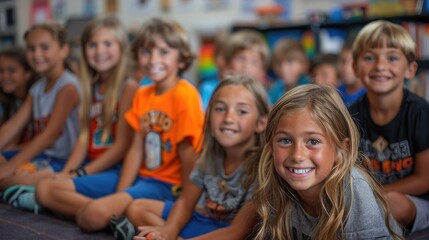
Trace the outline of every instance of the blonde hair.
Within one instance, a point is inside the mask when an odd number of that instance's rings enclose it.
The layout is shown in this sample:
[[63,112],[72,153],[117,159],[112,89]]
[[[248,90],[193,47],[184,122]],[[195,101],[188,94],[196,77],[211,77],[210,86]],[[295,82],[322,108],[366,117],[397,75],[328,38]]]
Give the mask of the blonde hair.
[[190,48],[188,36],[186,32],[181,25],[176,22],[175,21],[157,18],[152,18],[152,19],[144,23],[137,35],[132,47],[133,56],[134,60],[138,60],[138,52],[140,48],[151,48],[155,45],[157,40],[156,37],[160,37],[166,42],[168,46],[178,50],[179,52],[179,62],[183,64],[183,67],[180,68],[178,73],[179,75],[186,71],[191,65],[195,57]]
[[[214,100],[221,89],[233,85],[235,86],[240,85],[246,88],[254,97],[259,116],[261,118],[268,115],[269,111],[268,100],[266,92],[264,88],[260,82],[250,76],[237,74],[235,75],[226,76],[219,84],[215,90],[209,102],[205,117],[204,133],[202,149],[197,159],[199,168],[204,171],[210,169],[217,173],[216,165],[215,162],[225,157],[225,152],[223,148],[211,134],[212,131],[210,122],[211,116],[211,112],[214,106]],[[256,141],[253,149],[250,149],[248,153],[247,159],[244,163],[246,173],[241,176],[246,176],[246,178],[243,182],[244,187],[247,188],[251,185],[256,178],[257,167],[259,158],[255,156],[264,141],[263,133],[256,133]]]
[[128,51],[128,40],[126,31],[118,18],[113,16],[102,16],[93,20],[86,25],[81,37],[81,46],[80,77],[82,89],[82,101],[80,105],[80,112],[81,132],[79,140],[86,144],[88,143],[89,131],[90,108],[92,99],[94,86],[98,79],[97,71],[89,65],[86,54],[85,47],[95,33],[101,29],[105,28],[114,30],[115,36],[121,50],[121,55],[119,63],[115,66],[107,84],[107,90],[104,99],[104,103],[102,117],[103,127],[102,140],[103,142],[107,141],[111,133],[111,126],[114,119],[115,110],[119,96],[119,92],[118,91],[127,77],[127,71],[129,66]]
[[410,35],[402,26],[383,20],[378,20],[372,22],[368,24],[360,31],[355,40],[353,46],[353,60],[356,61],[361,53],[368,48],[379,48],[385,46],[391,48],[396,48],[401,49],[410,64],[416,60],[415,48],[416,50],[416,45],[414,41]]
[[272,53],[272,63],[274,64],[279,63],[282,61],[290,59],[297,59],[305,63],[308,62],[308,58],[306,54],[306,52],[303,46],[299,41],[292,39],[285,38],[280,40],[274,45]]
[[240,51],[250,49],[256,47],[262,59],[263,64],[265,69],[267,69],[269,65],[270,57],[270,52],[267,44],[262,34],[256,31],[252,30],[241,30],[231,34],[224,46],[223,51],[226,63],[230,64],[235,55]]
[[[254,202],[258,213],[263,220],[257,233],[257,239],[293,239],[292,222],[292,208],[300,203],[297,193],[276,172],[273,159],[273,138],[281,116],[305,109],[309,110],[314,120],[322,128],[336,148],[334,164],[330,174],[324,181],[320,195],[320,199],[322,207],[314,233],[317,239],[343,239],[342,232],[349,215],[348,202],[346,203],[345,188],[352,189],[353,182],[351,172],[355,166],[366,177],[373,190],[373,192],[384,210],[386,224],[391,235],[401,239],[390,227],[390,213],[387,207],[387,203],[381,193],[380,187],[366,172],[356,160],[362,158],[358,152],[359,142],[359,133],[356,126],[336,89],[329,86],[309,84],[293,88],[275,104],[269,116],[265,135],[266,139],[262,154],[258,171],[259,186],[254,195]],[[353,193],[350,201],[353,201]]]

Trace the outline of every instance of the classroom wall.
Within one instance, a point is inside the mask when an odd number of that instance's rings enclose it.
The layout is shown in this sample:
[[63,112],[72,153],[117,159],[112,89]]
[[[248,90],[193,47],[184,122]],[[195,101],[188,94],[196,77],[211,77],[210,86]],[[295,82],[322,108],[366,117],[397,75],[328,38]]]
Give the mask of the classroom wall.
[[[148,0],[145,7],[139,4],[140,0],[117,0],[118,8],[116,13],[130,31],[136,30],[144,21],[155,16],[173,19],[179,22],[189,32],[192,49],[196,52],[199,48],[199,42],[201,35],[214,35],[217,30],[230,28],[236,22],[258,22],[258,15],[244,11],[242,1],[253,1],[251,0],[228,0],[224,1],[228,8],[212,11],[207,10],[207,4],[208,0],[192,0],[188,1],[178,0],[171,0],[172,5],[170,11],[163,11],[160,6],[162,1],[158,0]],[[306,21],[309,11],[324,11],[328,12],[332,9],[350,1],[346,0],[290,0],[290,18],[296,21]],[[30,25],[29,13],[31,4],[31,0],[16,0],[18,21],[17,28],[18,44],[23,44],[22,36],[25,31]],[[83,16],[85,9],[85,0],[65,0],[63,23],[69,17]],[[105,12],[105,5],[108,0],[92,0],[95,4],[95,10],[96,14],[101,14]],[[196,63],[188,74],[191,80],[196,79]],[[258,4],[265,2],[269,2],[269,0],[252,0]],[[365,2],[368,0],[355,0],[352,2]],[[54,5],[56,0],[50,0],[51,5]],[[194,4],[184,4],[191,1]]]

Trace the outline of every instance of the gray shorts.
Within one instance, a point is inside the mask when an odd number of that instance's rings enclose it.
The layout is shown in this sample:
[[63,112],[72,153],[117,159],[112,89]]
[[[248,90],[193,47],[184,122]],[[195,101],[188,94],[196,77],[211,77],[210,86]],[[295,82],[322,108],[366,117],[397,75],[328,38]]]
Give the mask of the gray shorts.
[[410,233],[414,233],[420,231],[429,227],[429,201],[426,200],[418,197],[412,196],[407,195],[414,204],[416,208],[416,214],[413,226]]

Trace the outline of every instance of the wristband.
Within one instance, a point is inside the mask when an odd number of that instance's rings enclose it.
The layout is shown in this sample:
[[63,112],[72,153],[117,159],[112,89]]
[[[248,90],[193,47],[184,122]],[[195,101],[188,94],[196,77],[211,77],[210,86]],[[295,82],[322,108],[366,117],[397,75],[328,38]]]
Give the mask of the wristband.
[[72,170],[70,170],[70,173],[76,173],[77,177],[79,177],[86,176],[87,174],[87,173],[84,167],[79,167],[79,168]]
[[76,173],[78,177],[86,176],[87,174],[87,173],[84,167],[80,167],[74,171],[76,172]]

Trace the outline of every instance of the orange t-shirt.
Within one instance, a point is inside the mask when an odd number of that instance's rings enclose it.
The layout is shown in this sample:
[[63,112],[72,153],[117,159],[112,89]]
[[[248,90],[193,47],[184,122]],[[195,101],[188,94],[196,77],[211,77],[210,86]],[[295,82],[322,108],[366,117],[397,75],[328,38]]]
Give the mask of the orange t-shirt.
[[178,153],[178,144],[186,138],[190,139],[197,152],[204,122],[204,118],[201,101],[199,94],[195,87],[185,80],[179,80],[175,88],[161,95],[155,95],[156,91],[155,85],[146,86],[139,89],[134,97],[132,108],[126,113],[125,118],[134,130],[142,135],[144,142],[143,146],[145,155],[144,160],[139,171],[140,176],[145,177],[152,177],[171,184],[182,185],[181,164]]

